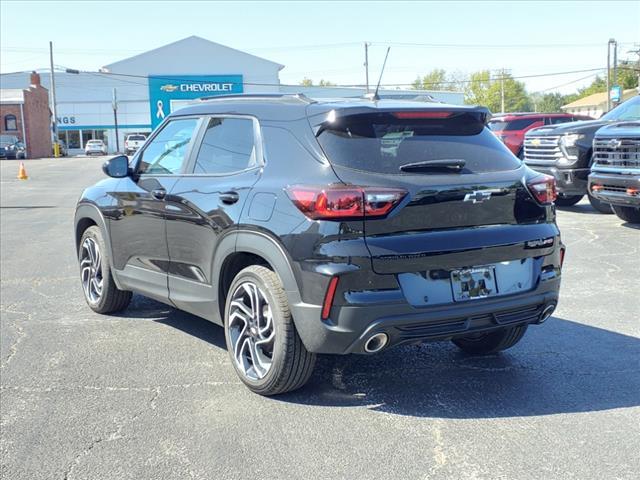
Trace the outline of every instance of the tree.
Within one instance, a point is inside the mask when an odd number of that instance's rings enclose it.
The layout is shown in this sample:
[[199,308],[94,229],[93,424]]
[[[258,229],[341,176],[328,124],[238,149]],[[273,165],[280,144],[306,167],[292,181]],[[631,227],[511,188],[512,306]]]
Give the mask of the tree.
[[537,93],[530,96],[532,102],[534,106],[534,110],[538,112],[549,113],[562,113],[561,107],[567,103],[566,97],[559,93],[555,92],[553,93]]
[[526,91],[524,83],[516,80],[509,74],[503,71],[496,75],[492,76],[489,70],[482,70],[471,75],[465,89],[465,102],[468,104],[474,104],[486,106],[493,112],[502,112],[502,90],[504,87],[504,108],[505,112],[513,112],[532,111],[532,106],[531,101]]
[[435,69],[432,70],[421,78],[418,76],[411,86],[415,89],[434,90],[447,90],[448,88],[446,71],[443,69]]
[[[314,84],[313,80],[306,77],[304,77],[302,81],[301,80],[300,85],[307,87],[314,86]],[[336,86],[336,83],[333,82],[328,80],[321,79],[318,84],[317,86],[325,87],[328,86]]]
[[417,89],[437,91],[453,91],[462,89],[464,84],[467,79],[466,75],[460,72],[447,72],[443,69],[434,69],[422,77],[418,76],[412,84],[412,89]]

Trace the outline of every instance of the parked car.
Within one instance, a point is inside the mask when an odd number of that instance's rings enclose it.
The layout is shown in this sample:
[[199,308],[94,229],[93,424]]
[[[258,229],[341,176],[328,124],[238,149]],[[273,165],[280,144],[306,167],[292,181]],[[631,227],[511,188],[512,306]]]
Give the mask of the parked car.
[[66,145],[64,141],[58,139],[53,142],[53,153],[55,156],[55,144],[58,144],[59,150],[59,154],[64,157],[68,155],[68,150]]
[[144,143],[146,139],[145,135],[137,134],[131,134],[126,136],[124,144],[124,151],[125,155],[131,155],[135,153]]
[[9,135],[0,135],[0,158],[15,159],[26,159],[26,147],[24,143],[20,141],[17,136]]
[[603,202],[611,205],[615,214],[624,221],[632,223],[640,223],[640,104],[638,104],[636,121],[618,123],[603,127],[596,132],[593,144],[593,161],[589,178],[589,190],[594,197]]
[[[83,291],[89,307],[99,313],[115,312],[128,307],[133,290],[222,325],[232,365],[243,382],[253,391],[268,396],[296,389],[308,380],[318,354],[374,354],[392,346],[434,340],[449,340],[469,354],[494,354],[518,343],[530,324],[541,324],[554,312],[558,298],[564,249],[555,220],[555,183],[552,177],[534,172],[512,155],[485,125],[491,113],[485,108],[394,100],[349,99],[334,101],[313,101],[301,95],[220,96],[173,112],[149,138],[130,166],[127,156],[114,157],[103,166],[108,178],[83,191],[75,212],[75,236]],[[392,137],[394,149],[385,141]]]
[[107,149],[106,145],[103,140],[93,140],[88,140],[85,145],[85,154],[88,156],[95,154],[102,155],[107,155]]
[[531,129],[547,125],[553,125],[580,120],[591,120],[591,118],[565,113],[510,113],[508,114],[499,114],[494,116],[489,123],[489,127],[505,144],[511,151],[515,155],[522,159],[524,158],[523,142],[525,133]]
[[593,140],[596,131],[602,127],[615,122],[637,120],[640,106],[640,97],[636,96],[626,101],[597,120],[566,123],[554,126],[546,126],[531,130],[526,133],[524,145],[525,156],[524,160],[527,165],[540,172],[554,176],[558,186],[559,197],[556,201],[557,206],[570,206],[578,203],[586,193],[590,202],[594,208],[602,213],[612,213],[610,205],[599,200],[588,191],[587,186],[593,154]]

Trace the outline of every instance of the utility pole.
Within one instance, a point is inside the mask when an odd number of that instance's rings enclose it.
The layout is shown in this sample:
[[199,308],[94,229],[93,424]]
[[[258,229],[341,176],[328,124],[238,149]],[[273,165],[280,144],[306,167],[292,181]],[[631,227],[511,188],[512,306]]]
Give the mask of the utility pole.
[[506,75],[508,71],[504,68],[499,71],[500,77],[501,100],[501,113],[506,113],[505,108],[505,83],[504,85]]
[[635,50],[629,50],[627,53],[635,54],[638,55],[638,59],[636,62],[637,73],[638,79],[638,85],[636,89],[639,93],[640,91],[640,44],[634,44],[634,47],[639,47]]
[[51,94],[51,106],[53,118],[52,127],[54,140],[58,140],[57,117],[56,90],[55,83],[54,65],[53,58],[53,46],[51,41],[49,42],[50,58],[50,72]]
[[369,91],[369,71],[368,52],[369,43],[364,41],[365,54],[365,64],[364,62],[365,70],[365,78],[366,92],[368,95]]
[[505,101],[504,82],[504,71],[503,69],[501,76],[501,113],[506,113],[505,110]]
[[[615,51],[617,52],[617,44],[616,39],[610,38],[607,45],[607,74],[606,78],[607,96],[607,112],[611,109],[611,73],[611,45],[614,45]],[[618,53],[614,53],[614,62],[618,63],[617,62],[617,54]],[[613,78],[615,82],[618,78]],[[617,76],[617,70],[616,73]]]
[[119,152],[119,144],[118,129],[117,108],[118,108],[117,103],[117,94],[116,89],[114,86],[112,93],[112,105],[114,116],[115,133],[116,149],[116,153]]
[[[614,50],[613,55],[613,86],[618,86],[617,67],[617,41],[614,40],[613,46]],[[616,103],[619,103],[622,99],[621,97]]]

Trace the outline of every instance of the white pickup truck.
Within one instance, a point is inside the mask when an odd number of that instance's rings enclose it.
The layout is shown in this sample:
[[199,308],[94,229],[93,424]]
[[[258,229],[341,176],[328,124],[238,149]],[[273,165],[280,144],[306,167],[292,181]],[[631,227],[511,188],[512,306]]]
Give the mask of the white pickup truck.
[[144,143],[146,140],[146,136],[139,134],[131,134],[126,136],[124,144],[124,151],[125,155],[131,155],[137,151]]

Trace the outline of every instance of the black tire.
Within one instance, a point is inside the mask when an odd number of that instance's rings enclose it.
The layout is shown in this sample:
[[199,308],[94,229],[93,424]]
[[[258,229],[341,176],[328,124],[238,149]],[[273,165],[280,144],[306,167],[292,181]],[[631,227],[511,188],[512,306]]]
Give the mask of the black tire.
[[640,223],[640,207],[631,207],[619,206],[613,205],[612,207],[614,212],[620,219],[630,223]]
[[[254,265],[246,268],[239,272],[230,286],[225,305],[225,338],[231,362],[239,377],[250,390],[258,394],[267,396],[279,394],[295,390],[303,386],[311,376],[316,360],[316,355],[307,351],[300,338],[295,327],[283,286],[277,274],[264,266]],[[259,379],[251,379],[240,367],[234,356],[234,350],[229,319],[233,293],[237,291],[241,285],[248,282],[253,283],[262,291],[270,307],[273,321],[274,337],[271,364],[265,376]]]
[[589,194],[587,194],[590,203],[592,207],[600,213],[605,214],[614,214],[612,209],[611,204],[606,203],[599,200]]
[[454,339],[451,341],[462,350],[467,353],[477,355],[493,354],[510,348],[520,341],[524,335],[527,329],[527,325],[520,325],[522,326],[508,327],[471,337],[465,337]]
[[583,196],[584,195],[574,195],[570,196],[558,196],[558,197],[555,202],[556,206],[561,207],[568,207],[576,205],[576,204],[582,200]]
[[130,303],[132,296],[132,292],[118,289],[113,280],[110,268],[110,261],[109,256],[100,228],[94,225],[85,230],[80,241],[80,245],[78,257],[81,267],[81,283],[83,278],[82,273],[82,266],[85,240],[91,239],[99,246],[102,283],[102,290],[98,300],[92,300],[83,285],[83,292],[88,305],[94,311],[98,313],[105,314],[117,312],[125,309]]

